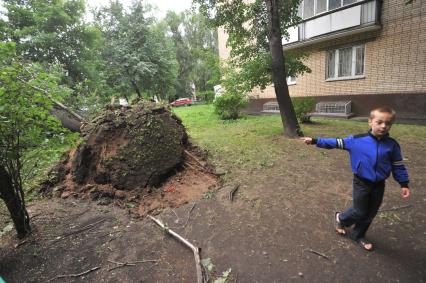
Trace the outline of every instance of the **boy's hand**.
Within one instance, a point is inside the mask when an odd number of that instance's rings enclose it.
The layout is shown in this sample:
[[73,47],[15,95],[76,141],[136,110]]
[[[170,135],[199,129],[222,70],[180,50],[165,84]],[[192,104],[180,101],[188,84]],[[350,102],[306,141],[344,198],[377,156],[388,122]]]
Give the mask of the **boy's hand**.
[[401,194],[403,198],[408,198],[410,194],[410,191],[408,187],[402,187],[401,190]]
[[298,138],[303,141],[307,144],[309,145],[312,144],[312,138],[310,137],[300,137],[302,138]]

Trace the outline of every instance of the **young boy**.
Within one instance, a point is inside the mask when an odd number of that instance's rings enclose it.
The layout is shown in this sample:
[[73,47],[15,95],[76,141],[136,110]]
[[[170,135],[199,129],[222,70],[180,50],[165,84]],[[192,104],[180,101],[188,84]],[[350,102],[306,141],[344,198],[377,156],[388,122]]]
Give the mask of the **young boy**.
[[335,212],[335,228],[338,233],[343,235],[347,234],[345,228],[354,225],[350,236],[366,250],[370,251],[373,249],[373,245],[365,239],[365,235],[376,214],[382,202],[384,191],[385,181],[392,171],[394,179],[401,185],[401,193],[403,198],[408,198],[410,194],[408,186],[409,180],[407,171],[404,165],[399,145],[396,140],[391,138],[388,133],[395,118],[395,111],[387,107],[381,107],[371,110],[368,122],[370,129],[366,134],[351,136],[344,138],[314,138],[308,137],[300,138],[307,144],[315,144],[319,147],[328,149],[337,148],[343,149],[349,151],[352,170],[354,174],[353,183],[353,205],[345,211],[341,213]]

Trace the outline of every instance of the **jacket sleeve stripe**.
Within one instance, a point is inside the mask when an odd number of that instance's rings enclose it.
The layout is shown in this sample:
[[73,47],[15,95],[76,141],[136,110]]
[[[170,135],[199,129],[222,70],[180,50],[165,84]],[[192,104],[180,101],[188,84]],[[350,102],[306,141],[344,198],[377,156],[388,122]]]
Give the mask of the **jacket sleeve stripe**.
[[343,149],[344,149],[344,145],[343,140],[339,138],[340,139],[336,139],[337,141],[338,148]]

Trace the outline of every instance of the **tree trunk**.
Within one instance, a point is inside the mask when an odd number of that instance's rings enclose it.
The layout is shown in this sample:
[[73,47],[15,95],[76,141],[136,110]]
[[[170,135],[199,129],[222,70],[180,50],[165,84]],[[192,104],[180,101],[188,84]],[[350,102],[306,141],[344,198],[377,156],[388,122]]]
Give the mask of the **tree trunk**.
[[54,106],[50,112],[54,116],[58,119],[59,119],[63,127],[73,132],[81,132],[80,127],[81,127],[81,123],[85,121],[79,119],[74,115],[70,115],[70,113],[64,109],[56,106]]
[[288,87],[286,80],[286,75],[284,61],[284,57],[282,45],[282,39],[279,16],[277,0],[264,0],[267,7],[268,15],[268,38],[272,61],[272,74],[276,97],[279,106],[281,118],[284,129],[284,135],[288,137],[296,137],[302,134],[301,133],[300,129],[292,103],[290,97]]
[[8,209],[17,232],[18,238],[22,238],[29,234],[31,231],[28,214],[25,207],[20,194],[17,195],[14,189],[11,177],[4,167],[0,165],[0,196],[4,201]]
[[138,98],[141,98],[142,96],[138,86],[137,86],[136,82],[132,79],[131,78],[131,83],[136,92],[138,96]]

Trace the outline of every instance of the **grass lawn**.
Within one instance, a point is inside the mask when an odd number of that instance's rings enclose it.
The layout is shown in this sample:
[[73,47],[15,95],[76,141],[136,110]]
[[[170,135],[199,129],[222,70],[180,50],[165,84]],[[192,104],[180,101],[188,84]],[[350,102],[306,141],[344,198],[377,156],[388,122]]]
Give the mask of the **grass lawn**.
[[[268,168],[274,165],[283,149],[290,150],[295,142],[282,137],[282,123],[279,115],[264,115],[260,116],[246,115],[242,118],[234,121],[222,121],[214,114],[212,105],[197,105],[192,107],[178,108],[173,110],[183,121],[193,142],[210,152],[214,164],[229,169],[236,167],[249,170],[254,169]],[[369,129],[366,122],[343,120],[320,119],[316,117],[311,124],[302,124],[302,130],[306,136],[343,137],[352,134],[364,133]],[[408,143],[418,145],[424,149],[426,148],[426,126],[395,124],[390,133],[401,143]]]

